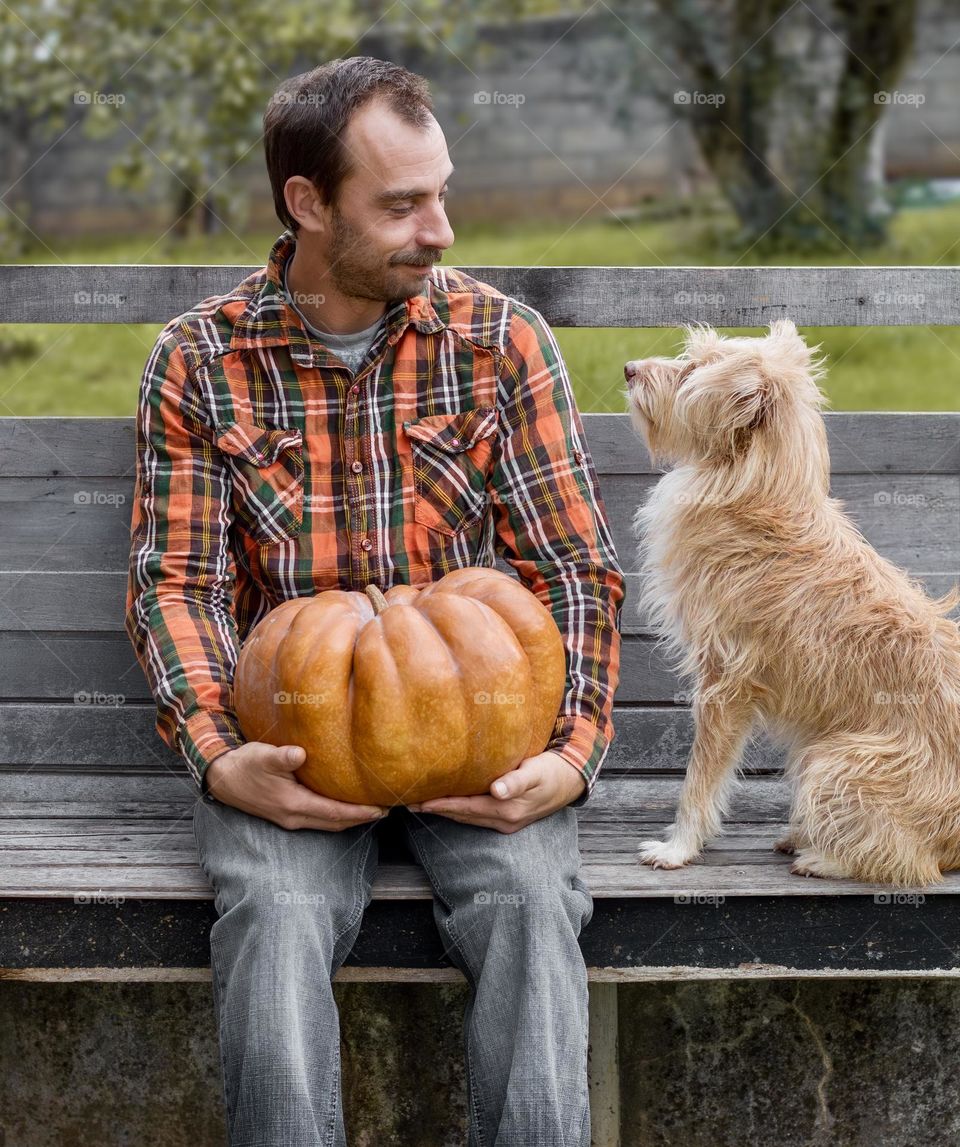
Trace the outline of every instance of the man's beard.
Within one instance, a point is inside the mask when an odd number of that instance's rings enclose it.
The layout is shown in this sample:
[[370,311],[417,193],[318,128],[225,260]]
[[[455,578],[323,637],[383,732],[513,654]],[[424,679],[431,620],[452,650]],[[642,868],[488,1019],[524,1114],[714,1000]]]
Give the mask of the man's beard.
[[[330,274],[337,288],[346,296],[390,303],[406,299],[420,293],[424,288],[426,280],[415,281],[408,269],[397,265],[384,265],[383,258],[369,247],[363,232],[350,225],[339,212],[334,210],[332,220],[332,234],[329,252]],[[422,249],[409,255],[409,262],[423,264],[439,262],[442,252],[437,249]]]

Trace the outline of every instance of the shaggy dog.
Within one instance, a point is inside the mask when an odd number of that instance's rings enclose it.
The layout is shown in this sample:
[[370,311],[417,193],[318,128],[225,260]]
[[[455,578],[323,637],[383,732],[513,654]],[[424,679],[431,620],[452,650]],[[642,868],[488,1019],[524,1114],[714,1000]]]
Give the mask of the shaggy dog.
[[648,612],[677,672],[694,682],[695,738],[675,818],[666,841],[642,841],[639,859],[653,867],[674,868],[690,862],[722,825],[743,746],[758,722],[788,747],[785,776],[792,790],[789,832],[774,847],[795,855],[791,873],[908,886],[939,882],[943,870],[960,868],[960,628],[946,616],[960,600],[957,588],[939,600],[928,599],[919,583],[876,553],[828,492],[830,468],[819,381],[825,369],[789,320],[780,320],[761,338],[726,338],[709,328],[686,328],[686,348],[678,359],[653,358],[625,364],[630,417],[655,462],[674,462],[636,513],[633,525],[645,578],[639,609]]

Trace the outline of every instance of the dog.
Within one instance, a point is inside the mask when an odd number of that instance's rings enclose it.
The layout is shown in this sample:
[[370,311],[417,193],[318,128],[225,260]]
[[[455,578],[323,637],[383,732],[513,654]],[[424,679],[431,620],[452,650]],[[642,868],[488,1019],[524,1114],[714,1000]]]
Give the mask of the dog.
[[792,790],[788,833],[773,846],[793,856],[792,874],[907,886],[940,883],[943,871],[960,868],[960,627],[946,615],[960,602],[960,586],[932,601],[918,582],[876,553],[829,492],[829,452],[822,410],[828,401],[818,384],[826,372],[819,347],[809,348],[790,320],[773,321],[765,337],[725,337],[707,326],[686,326],[682,355],[626,363],[628,414],[655,464],[672,463],[632,519],[644,582],[637,612],[648,613],[674,671],[693,682],[695,737],[675,817],[664,841],[641,841],[638,860],[659,869],[687,865],[722,827],[744,745],[757,726],[787,747],[784,775]]

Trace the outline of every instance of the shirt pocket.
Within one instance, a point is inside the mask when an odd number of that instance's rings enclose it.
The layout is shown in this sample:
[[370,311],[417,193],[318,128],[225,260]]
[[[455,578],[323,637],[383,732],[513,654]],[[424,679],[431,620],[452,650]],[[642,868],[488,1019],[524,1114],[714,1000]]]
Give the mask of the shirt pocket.
[[455,536],[481,521],[487,505],[486,488],[492,464],[494,437],[498,427],[498,410],[494,407],[479,407],[460,412],[432,415],[404,422],[403,427],[411,443],[414,484],[414,518],[418,523],[448,536]]
[[223,424],[219,429],[217,444],[226,457],[232,476],[234,514],[243,531],[260,544],[275,544],[298,536],[303,524],[304,469],[302,434],[300,428],[269,428],[250,422],[237,420]]

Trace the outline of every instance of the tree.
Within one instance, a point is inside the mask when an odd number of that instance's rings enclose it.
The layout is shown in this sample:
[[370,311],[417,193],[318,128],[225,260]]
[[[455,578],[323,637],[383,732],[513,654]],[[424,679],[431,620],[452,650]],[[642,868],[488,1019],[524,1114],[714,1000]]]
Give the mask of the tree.
[[[658,92],[689,123],[702,155],[734,211],[747,241],[808,246],[875,243],[885,239],[889,207],[882,192],[882,123],[894,87],[912,51],[916,12],[916,0],[832,0],[821,15],[814,8],[787,0],[740,0],[718,5],[689,0],[654,0],[656,41],[682,88],[660,76]],[[824,47],[837,40],[839,64],[831,85],[823,67]],[[807,19],[806,34],[798,34],[797,20]],[[725,43],[726,68],[718,59]]]
[[87,135],[101,138],[122,132],[128,142],[108,175],[113,185],[136,191],[161,178],[168,192],[173,231],[183,235],[197,219],[203,231],[217,230],[224,218],[233,218],[238,205],[227,193],[223,179],[260,141],[262,114],[269,96],[298,59],[324,60],[348,53],[369,22],[350,0],[284,0],[224,0],[214,8],[203,2],[143,0],[135,6],[119,0],[90,4],[82,0],[21,0],[16,13],[7,5],[0,6],[0,60],[5,72],[0,92],[0,114],[10,126],[13,194],[4,200],[29,229],[37,174],[36,156],[81,122]]

